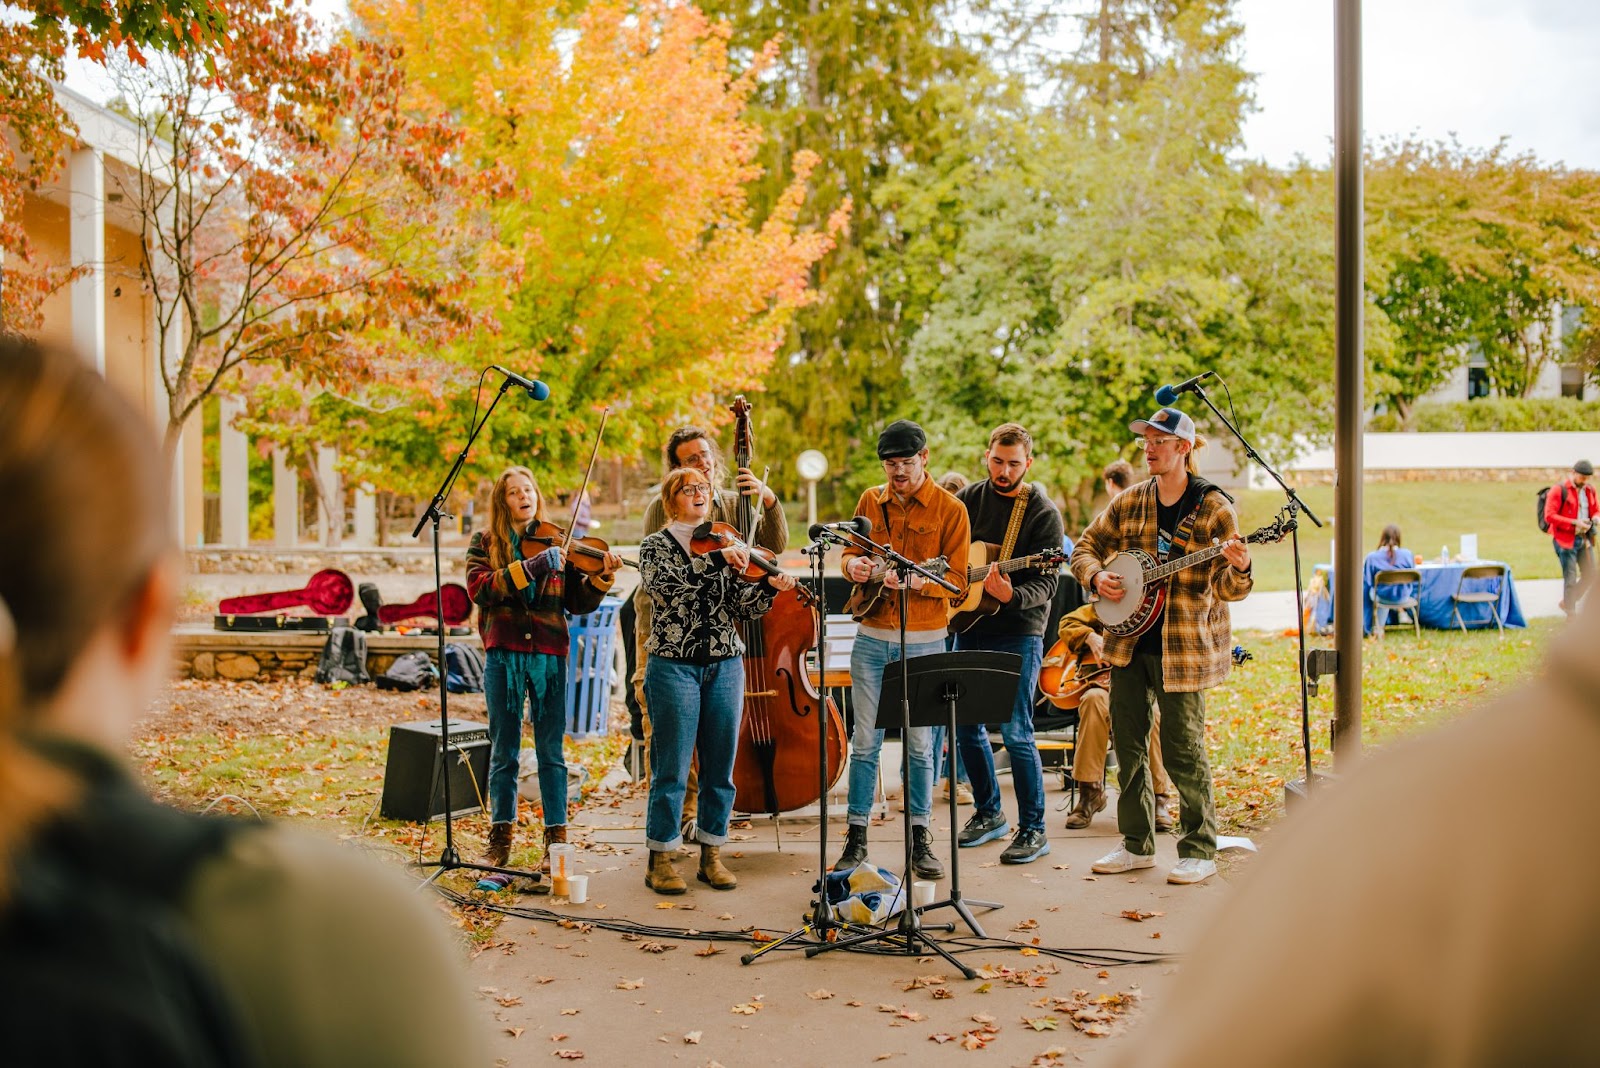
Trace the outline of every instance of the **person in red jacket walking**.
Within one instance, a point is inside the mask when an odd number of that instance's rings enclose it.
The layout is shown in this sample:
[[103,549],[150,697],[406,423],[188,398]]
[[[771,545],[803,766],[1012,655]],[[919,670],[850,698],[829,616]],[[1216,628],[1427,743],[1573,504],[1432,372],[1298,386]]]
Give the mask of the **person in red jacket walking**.
[[1590,461],[1583,459],[1574,463],[1571,475],[1558,484],[1546,495],[1544,516],[1563,575],[1563,610],[1571,616],[1589,584],[1594,567],[1593,548],[1596,532],[1595,522],[1600,515],[1595,487],[1589,484],[1595,472]]

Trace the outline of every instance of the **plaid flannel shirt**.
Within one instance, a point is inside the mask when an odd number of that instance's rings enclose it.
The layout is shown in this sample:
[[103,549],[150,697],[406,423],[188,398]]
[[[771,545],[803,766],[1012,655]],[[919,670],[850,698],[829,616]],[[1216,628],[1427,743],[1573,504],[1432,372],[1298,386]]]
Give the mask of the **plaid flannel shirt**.
[[[1162,684],[1169,692],[1196,692],[1222,683],[1231,667],[1231,624],[1226,602],[1243,600],[1253,587],[1253,575],[1234,570],[1222,556],[1172,575],[1163,614]],[[1124,549],[1140,549],[1159,561],[1156,481],[1152,478],[1119,494],[1103,512],[1093,520],[1076,545],[1069,564],[1074,575],[1086,590],[1111,554]],[[1184,552],[1191,552],[1239,536],[1236,514],[1230,500],[1219,488],[1208,487],[1201,497],[1192,534]],[[1106,660],[1114,666],[1127,666],[1139,637],[1105,634]]]
[[496,569],[490,565],[484,531],[473,533],[467,553],[467,588],[472,601],[478,605],[478,629],[485,648],[568,656],[570,645],[566,614],[583,615],[595,610],[615,580],[585,576],[568,563],[561,573],[546,574],[538,580],[535,601],[530,605],[524,591],[531,584],[521,561],[513,559],[508,567]]

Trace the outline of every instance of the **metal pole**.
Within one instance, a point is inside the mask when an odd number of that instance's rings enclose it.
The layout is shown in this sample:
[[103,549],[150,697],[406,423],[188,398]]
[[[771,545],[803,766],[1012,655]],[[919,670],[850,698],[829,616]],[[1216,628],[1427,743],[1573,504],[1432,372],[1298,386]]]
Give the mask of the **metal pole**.
[[1363,385],[1363,155],[1361,101],[1361,0],[1336,0],[1336,103],[1335,114],[1336,270],[1335,579],[1335,645],[1339,655],[1336,677],[1333,741],[1336,770],[1344,771],[1361,755],[1363,605],[1362,600],[1362,513],[1364,390]]

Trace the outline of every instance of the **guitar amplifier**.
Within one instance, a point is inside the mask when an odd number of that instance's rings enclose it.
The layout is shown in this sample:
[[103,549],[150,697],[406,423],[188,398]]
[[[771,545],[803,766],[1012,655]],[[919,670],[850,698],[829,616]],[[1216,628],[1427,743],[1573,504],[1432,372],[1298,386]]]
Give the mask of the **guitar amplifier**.
[[449,728],[450,756],[445,759],[439,719],[392,725],[380,811],[381,817],[416,822],[428,822],[445,814],[443,770],[448,767],[452,817],[479,811],[487,802],[487,779],[490,747],[487,723],[450,719]]

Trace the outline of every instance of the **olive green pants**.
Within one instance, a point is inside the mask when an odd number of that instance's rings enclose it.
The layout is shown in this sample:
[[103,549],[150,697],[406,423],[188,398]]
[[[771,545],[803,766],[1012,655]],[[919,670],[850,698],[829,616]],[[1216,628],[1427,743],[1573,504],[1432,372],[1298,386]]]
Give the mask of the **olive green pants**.
[[1216,819],[1212,783],[1204,732],[1204,702],[1202,693],[1168,693],[1162,683],[1162,658],[1151,654],[1135,654],[1128,667],[1112,668],[1110,705],[1114,747],[1118,760],[1118,825],[1127,851],[1146,856],[1155,854],[1153,793],[1146,758],[1152,722],[1151,696],[1158,707],[1162,759],[1179,797],[1178,852],[1180,858],[1214,859],[1216,851]]

